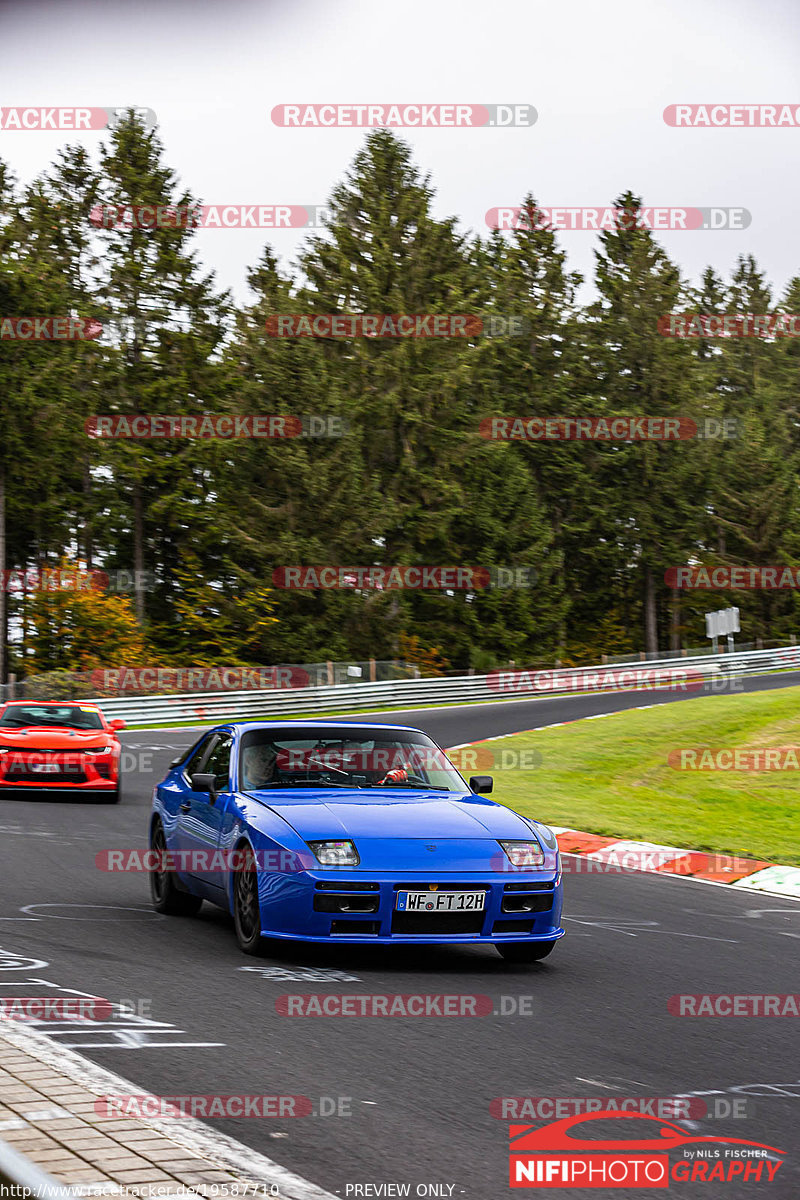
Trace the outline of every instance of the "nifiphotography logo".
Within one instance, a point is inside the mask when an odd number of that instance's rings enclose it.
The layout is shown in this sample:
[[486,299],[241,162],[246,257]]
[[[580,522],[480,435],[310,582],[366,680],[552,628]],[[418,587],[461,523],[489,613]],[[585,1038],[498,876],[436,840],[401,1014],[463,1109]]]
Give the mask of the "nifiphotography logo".
[[607,1110],[596,1113],[575,1115],[539,1128],[511,1124],[510,1129],[510,1187],[668,1188],[671,1182],[773,1182],[782,1164],[783,1151],[772,1146],[750,1140],[692,1134],[681,1126],[633,1112]]

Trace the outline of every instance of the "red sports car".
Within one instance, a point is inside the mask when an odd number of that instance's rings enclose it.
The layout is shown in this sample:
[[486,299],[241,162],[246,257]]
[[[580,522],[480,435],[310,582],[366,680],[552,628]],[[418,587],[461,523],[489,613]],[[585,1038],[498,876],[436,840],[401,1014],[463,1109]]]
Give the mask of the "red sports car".
[[0,794],[4,789],[80,793],[93,796],[103,803],[117,803],[120,798],[120,767],[121,745],[116,732],[126,727],[121,718],[108,722],[100,709],[94,704],[74,702],[32,701],[28,702],[9,702],[0,707]]

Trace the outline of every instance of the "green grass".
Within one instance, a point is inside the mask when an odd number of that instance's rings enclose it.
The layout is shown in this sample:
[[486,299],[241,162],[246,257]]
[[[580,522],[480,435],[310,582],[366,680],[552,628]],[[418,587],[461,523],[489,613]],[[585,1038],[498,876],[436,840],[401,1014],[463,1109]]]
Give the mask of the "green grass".
[[701,697],[642,711],[632,711],[493,741],[486,746],[490,751],[535,749],[543,756],[536,769],[495,771],[495,799],[518,811],[550,823],[602,834],[728,854],[744,855],[779,863],[800,865],[800,771],[696,771],[674,769],[667,764],[669,752],[681,747],[752,748],[800,745],[800,687],[742,695]]

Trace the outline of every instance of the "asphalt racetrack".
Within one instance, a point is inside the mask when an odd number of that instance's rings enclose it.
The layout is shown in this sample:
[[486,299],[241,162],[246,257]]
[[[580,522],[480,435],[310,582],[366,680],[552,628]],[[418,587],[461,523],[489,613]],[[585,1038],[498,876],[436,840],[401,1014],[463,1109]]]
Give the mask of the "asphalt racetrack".
[[[747,1099],[747,1117],[697,1119],[687,1130],[769,1143],[787,1154],[775,1182],[670,1183],[671,1192],[690,1197],[800,1197],[800,1058],[797,1020],[760,1018],[680,1018],[669,1014],[666,1000],[676,993],[789,993],[799,990],[800,903],[651,874],[565,875],[565,937],[545,963],[512,967],[489,948],[284,947],[265,959],[246,958],[237,948],[230,918],[207,904],[193,920],[159,916],[150,910],[146,875],[97,870],[94,855],[108,848],[144,848],[151,791],[174,756],[197,737],[197,730],[126,731],[122,739],[137,767],[125,775],[122,803],[116,807],[61,800],[0,799],[2,882],[0,949],[40,960],[37,975],[52,985],[131,1003],[139,1016],[103,1022],[90,1030],[53,1028],[52,1037],[146,1090],[165,1096],[206,1093],[304,1095],[329,1114],[279,1120],[239,1119],[211,1124],[342,1198],[382,1194],[356,1185],[440,1185],[426,1194],[489,1200],[508,1195],[508,1123],[489,1112],[495,1097],[703,1096],[709,1103]],[[420,726],[445,746],[644,704],[679,702],[673,693],[640,693],[541,699],[392,713],[359,719]],[[481,1017],[285,1017],[276,1012],[277,997],[292,992],[489,994],[497,1014]],[[798,685],[800,674],[744,680],[745,690]],[[634,1192],[566,1188],[559,1195],[628,1195]]]

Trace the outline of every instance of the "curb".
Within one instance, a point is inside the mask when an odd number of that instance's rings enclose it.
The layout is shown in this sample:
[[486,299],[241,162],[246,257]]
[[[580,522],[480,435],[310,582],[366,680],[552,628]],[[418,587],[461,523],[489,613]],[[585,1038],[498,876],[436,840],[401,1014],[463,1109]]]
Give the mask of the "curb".
[[778,895],[800,900],[800,868],[736,856],[716,854],[600,835],[552,825],[562,855],[567,855],[569,862],[563,862],[564,874],[604,874],[652,873],[729,886],[733,888]]

